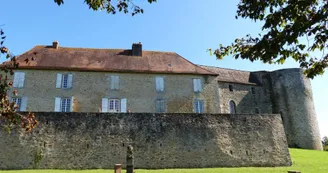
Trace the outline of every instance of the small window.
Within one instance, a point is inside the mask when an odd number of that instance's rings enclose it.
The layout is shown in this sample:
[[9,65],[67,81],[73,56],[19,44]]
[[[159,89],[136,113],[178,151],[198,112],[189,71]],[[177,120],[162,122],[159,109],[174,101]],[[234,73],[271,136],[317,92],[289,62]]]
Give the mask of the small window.
[[72,79],[73,75],[71,74],[62,74],[58,73],[57,75],[56,88],[60,88],[67,89],[72,88]]
[[62,88],[68,88],[68,74],[64,74],[66,75],[62,75]]
[[14,98],[13,97],[13,102],[15,102],[18,107],[17,111],[20,111],[22,100],[22,98],[18,97]]
[[120,100],[118,99],[109,99],[108,102],[109,106],[108,107],[108,112],[120,112]]
[[255,114],[259,114],[260,112],[259,113],[259,108],[255,108]]
[[196,99],[194,103],[194,107],[195,113],[204,113],[204,102],[205,101]]
[[201,79],[193,79],[194,91],[195,92],[201,92],[202,90],[202,86]]
[[229,103],[230,113],[231,114],[236,114],[236,106],[235,102],[231,100]]
[[13,83],[13,87],[18,88],[23,88],[24,86],[25,77],[25,73],[23,72],[15,72],[14,75]]
[[119,88],[120,79],[119,76],[111,76],[111,89],[114,90],[118,90]]
[[233,86],[231,85],[229,85],[229,91],[232,92],[233,92]]
[[165,101],[164,99],[157,99],[156,102],[156,112],[158,113],[162,113],[166,112],[165,109],[166,106]]
[[156,91],[159,92],[163,92],[164,90],[164,78],[162,77],[156,77],[156,82],[155,80],[156,86]]
[[255,87],[251,87],[251,93],[254,94],[255,94]]
[[61,107],[60,105],[61,112],[71,112],[71,99],[69,98],[62,98],[61,101]]

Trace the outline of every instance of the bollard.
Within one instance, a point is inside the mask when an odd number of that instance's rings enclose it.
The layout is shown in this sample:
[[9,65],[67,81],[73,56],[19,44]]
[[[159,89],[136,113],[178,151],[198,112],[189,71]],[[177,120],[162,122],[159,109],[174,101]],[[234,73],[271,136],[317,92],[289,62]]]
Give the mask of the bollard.
[[288,171],[288,173],[302,173],[299,171],[295,170],[292,170]]
[[122,164],[115,164],[114,169],[114,173],[121,173],[122,168]]
[[133,148],[130,144],[127,148],[126,161],[126,173],[134,173],[134,159],[133,152]]

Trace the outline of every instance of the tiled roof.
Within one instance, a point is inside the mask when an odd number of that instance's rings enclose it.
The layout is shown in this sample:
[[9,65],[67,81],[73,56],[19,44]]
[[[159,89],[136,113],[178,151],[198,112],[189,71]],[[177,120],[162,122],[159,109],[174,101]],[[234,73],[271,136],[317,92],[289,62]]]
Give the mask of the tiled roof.
[[244,71],[229,69],[217,67],[207,66],[200,65],[202,66],[199,66],[203,68],[218,74],[217,78],[215,78],[219,81],[224,82],[236,83],[254,85],[261,85],[261,84],[257,79],[256,74],[255,76],[252,72],[246,71]]
[[[213,72],[203,68],[190,62],[176,53],[170,52],[142,51],[142,56],[131,56],[131,50],[117,49],[104,49],[82,48],[76,48],[60,47],[56,49],[51,46],[35,46],[35,47],[23,54],[17,57],[17,62],[19,62],[19,68],[24,69],[46,69],[69,70],[101,71],[122,72],[135,72],[158,73],[167,73],[190,74],[203,74],[216,75]],[[27,63],[24,60],[29,59]]]

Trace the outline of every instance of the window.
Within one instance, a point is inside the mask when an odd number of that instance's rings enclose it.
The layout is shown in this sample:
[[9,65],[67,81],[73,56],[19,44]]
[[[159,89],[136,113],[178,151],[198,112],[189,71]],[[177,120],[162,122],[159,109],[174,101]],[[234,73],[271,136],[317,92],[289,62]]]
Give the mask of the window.
[[116,99],[114,99],[102,98],[102,112],[125,112],[123,113],[127,112],[127,100],[126,98],[120,99],[122,100]]
[[62,88],[68,88],[68,75],[62,75]]
[[18,109],[19,111],[21,107],[21,103],[22,99],[20,98],[13,98],[13,102],[15,102],[18,107],[17,111]]
[[236,106],[235,102],[231,100],[229,103],[230,113],[231,114],[236,114]]
[[163,99],[157,99],[156,102],[156,112],[161,113],[162,113],[166,112],[165,108],[166,108],[165,100]]
[[259,108],[255,108],[255,114],[259,114],[260,112],[259,113]]
[[14,99],[13,97],[13,102],[17,103],[15,104],[18,105],[18,109],[15,111],[26,111],[27,101],[27,97],[15,97]]
[[71,74],[60,74],[58,73],[57,75],[56,88],[60,88],[67,89],[72,88],[72,79],[73,75]]
[[109,99],[108,113],[109,112],[120,112],[120,100],[116,99]]
[[251,93],[254,94],[255,94],[255,87],[251,87]]
[[195,113],[204,113],[204,102],[205,101],[196,99],[194,103],[194,107]]
[[195,92],[201,92],[202,90],[202,88],[201,79],[193,79],[194,91]]
[[23,88],[24,86],[25,77],[25,73],[23,72],[15,72],[14,74],[13,87],[18,88]]
[[231,85],[229,85],[229,91],[232,92],[233,92],[233,86]]
[[71,110],[70,111],[71,105],[71,99],[67,98],[63,98],[62,100],[61,98],[61,111],[64,112],[70,112]]
[[70,98],[64,98],[56,97],[55,100],[55,112],[72,112],[72,100],[74,99]]
[[110,88],[113,90],[118,90],[119,88],[119,76],[111,76],[111,83]]
[[159,92],[163,92],[164,90],[164,78],[162,77],[156,77],[156,82],[155,80],[156,84],[156,91]]

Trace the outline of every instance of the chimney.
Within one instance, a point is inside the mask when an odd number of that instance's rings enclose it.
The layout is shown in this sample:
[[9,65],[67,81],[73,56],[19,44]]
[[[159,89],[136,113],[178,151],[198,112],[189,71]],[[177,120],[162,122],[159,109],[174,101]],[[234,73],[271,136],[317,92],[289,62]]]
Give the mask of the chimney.
[[140,42],[138,43],[133,43],[132,48],[132,56],[142,56],[142,43]]
[[58,49],[59,47],[59,42],[58,41],[54,41],[52,44],[53,48]]

